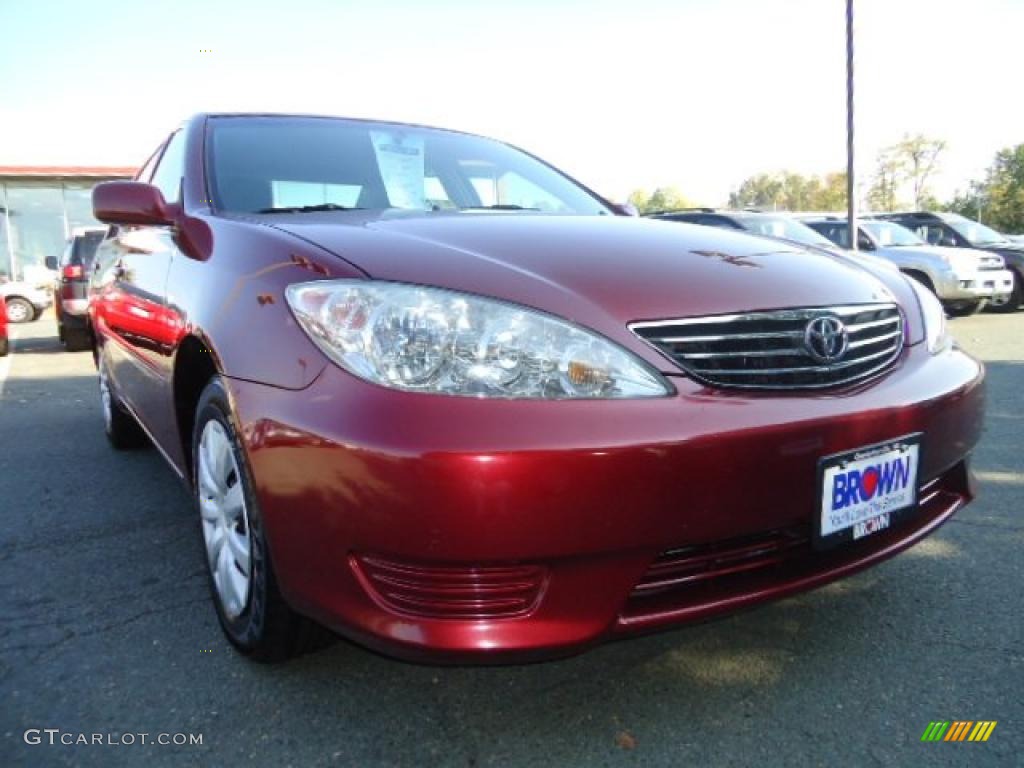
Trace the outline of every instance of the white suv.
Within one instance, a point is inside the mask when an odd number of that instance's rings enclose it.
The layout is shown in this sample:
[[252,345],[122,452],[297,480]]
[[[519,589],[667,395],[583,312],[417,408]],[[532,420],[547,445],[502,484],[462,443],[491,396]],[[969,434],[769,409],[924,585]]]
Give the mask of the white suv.
[[[970,314],[979,310],[992,300],[1006,300],[1013,290],[1013,275],[1005,266],[1003,258],[996,254],[972,249],[932,246],[904,227],[885,220],[860,220],[859,224],[858,249],[892,262],[903,272],[916,279],[934,292],[950,315]],[[818,219],[805,219],[802,221],[841,247],[849,247],[847,222],[835,216]]]

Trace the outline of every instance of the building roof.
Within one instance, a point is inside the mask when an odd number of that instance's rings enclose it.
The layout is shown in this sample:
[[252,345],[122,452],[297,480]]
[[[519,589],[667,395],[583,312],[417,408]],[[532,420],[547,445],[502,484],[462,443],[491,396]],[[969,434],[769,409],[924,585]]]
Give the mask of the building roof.
[[74,177],[97,178],[130,178],[134,177],[138,169],[134,167],[120,166],[0,166],[0,177]]

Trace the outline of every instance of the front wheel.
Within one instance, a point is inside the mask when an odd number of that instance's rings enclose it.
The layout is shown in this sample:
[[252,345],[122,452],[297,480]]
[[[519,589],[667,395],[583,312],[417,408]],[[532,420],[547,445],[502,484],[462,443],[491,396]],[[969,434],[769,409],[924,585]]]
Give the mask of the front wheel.
[[948,315],[952,317],[964,317],[976,314],[985,306],[985,300],[978,300],[974,301],[965,301],[944,303],[944,307]]
[[7,308],[7,318],[10,323],[27,323],[35,319],[35,309],[33,305],[25,299],[19,297],[7,298],[6,304]]
[[256,502],[254,487],[241,445],[232,422],[227,394],[221,379],[215,378],[204,389],[197,408],[192,440],[193,456],[194,497],[199,517],[211,593],[222,629],[230,641],[242,652],[258,661],[282,661],[298,651],[298,644],[307,634],[303,626],[306,622],[291,610],[280,593],[270,555],[263,520]]

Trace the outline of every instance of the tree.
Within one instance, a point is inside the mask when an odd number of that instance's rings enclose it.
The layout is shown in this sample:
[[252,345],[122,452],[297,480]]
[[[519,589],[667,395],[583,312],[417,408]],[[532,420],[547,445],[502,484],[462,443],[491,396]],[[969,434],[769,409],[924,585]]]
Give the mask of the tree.
[[767,210],[809,211],[831,211],[843,209],[846,205],[846,174],[842,172],[827,173],[823,178],[784,171],[777,173],[760,173],[745,180],[736,191],[730,194],[729,205],[734,208],[757,208]]
[[692,207],[692,203],[674,186],[656,188],[652,194],[648,195],[645,190],[641,189],[634,190],[628,197],[628,201],[634,205],[643,214],[661,211],[675,210]]
[[986,221],[996,229],[1004,232],[1015,233],[1024,232],[1024,144],[1019,144],[1014,147],[1004,149],[997,153],[993,164],[988,170],[985,187]]
[[880,151],[876,158],[876,169],[867,195],[869,207],[877,211],[893,211],[902,206],[898,205],[897,196],[898,190],[906,178],[905,158],[893,146]]
[[958,193],[944,208],[991,225],[997,230],[1010,233],[1024,233],[1024,143],[998,151],[983,181],[971,181],[967,191]]
[[912,184],[914,208],[919,210],[925,207],[929,196],[927,184],[930,176],[937,170],[939,156],[946,148],[946,141],[929,138],[921,134],[912,137],[907,135],[891,149],[901,161],[907,180]]

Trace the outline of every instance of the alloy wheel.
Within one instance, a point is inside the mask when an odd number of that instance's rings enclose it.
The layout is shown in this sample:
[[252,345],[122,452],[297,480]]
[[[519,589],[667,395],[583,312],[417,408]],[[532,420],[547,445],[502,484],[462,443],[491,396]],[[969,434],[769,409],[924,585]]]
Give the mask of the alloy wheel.
[[246,503],[241,481],[240,470],[226,430],[219,421],[212,419],[204,426],[198,447],[197,468],[197,480],[201,518],[208,563],[221,606],[227,619],[235,619],[242,613],[248,603],[252,573],[250,528]]

